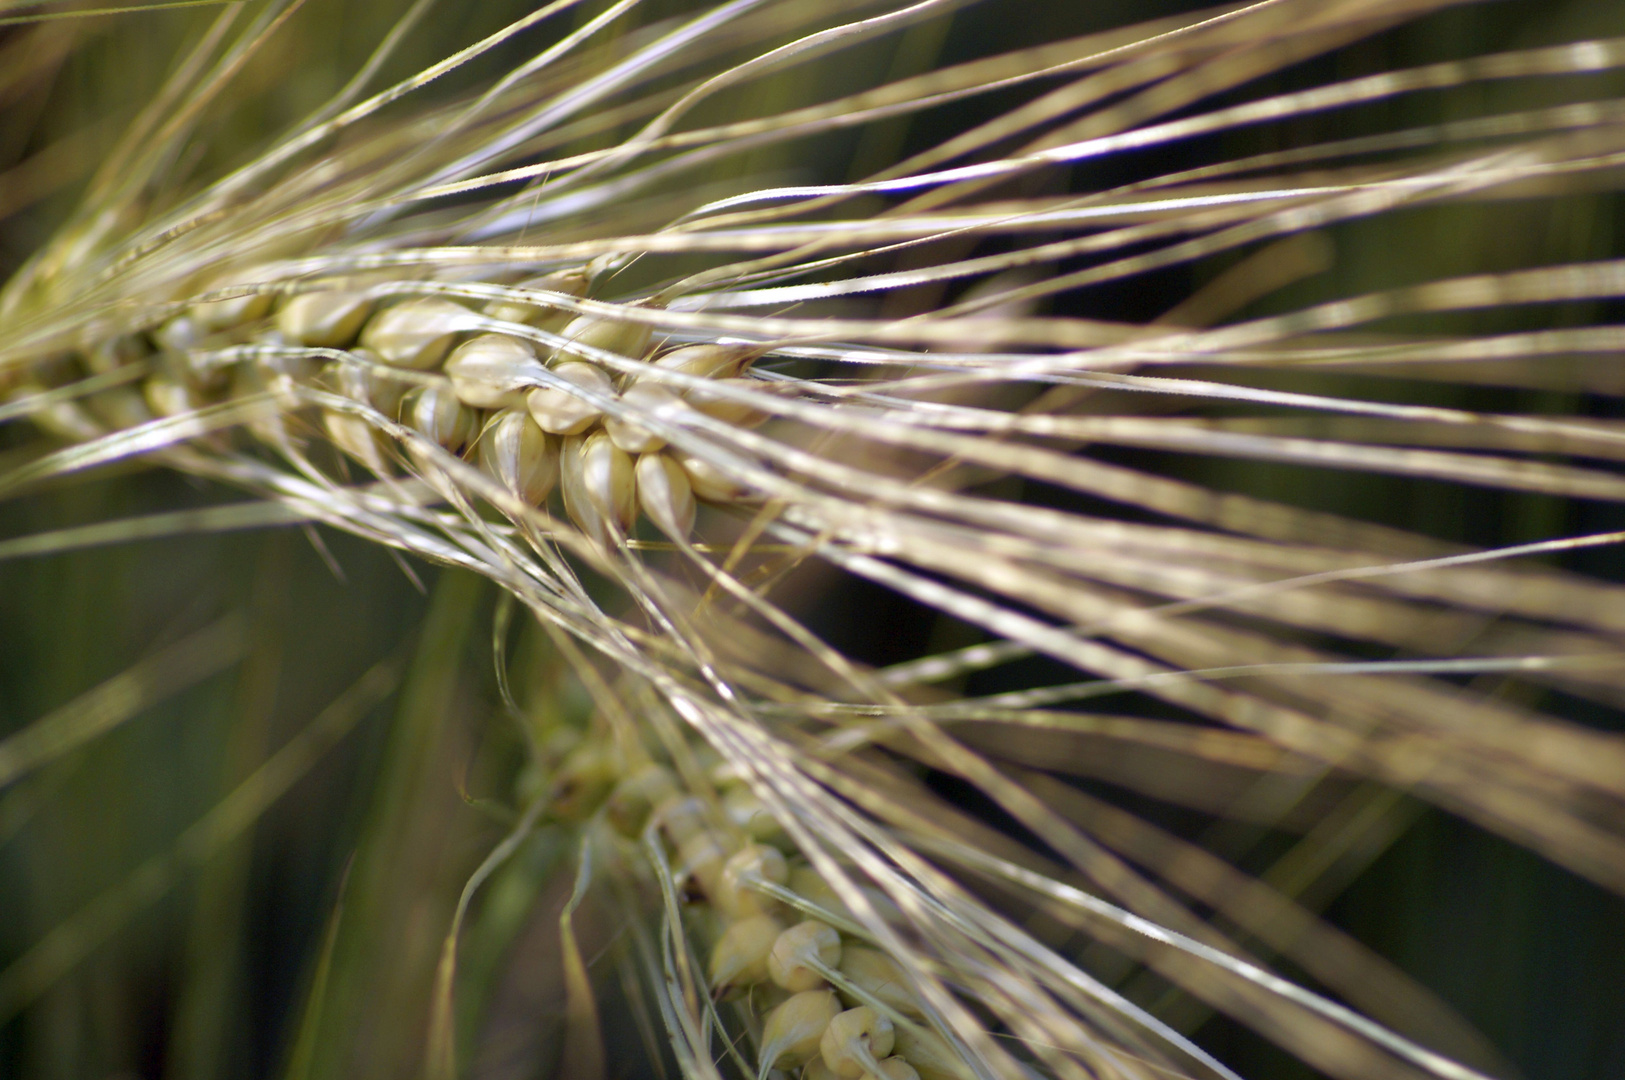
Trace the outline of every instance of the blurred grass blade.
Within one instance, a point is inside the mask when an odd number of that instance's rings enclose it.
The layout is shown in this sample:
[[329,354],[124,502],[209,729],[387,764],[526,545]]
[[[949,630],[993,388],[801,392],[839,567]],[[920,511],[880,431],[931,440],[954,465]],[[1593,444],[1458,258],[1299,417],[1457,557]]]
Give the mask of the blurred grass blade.
[[68,528],[0,540],[0,560],[58,554],[99,546],[204,533],[259,529],[306,522],[310,518],[284,503],[255,501],[230,506],[168,512]]
[[168,850],[146,860],[117,885],[96,897],[54,928],[0,974],[0,1019],[8,1019],[30,1003],[118,930],[132,916],[161,897],[172,886],[180,874],[206,860],[255,821],[396,687],[398,661],[384,661],[373,667],[237,787],[176,839]]
[[537,799],[532,802],[515,826],[487,856],[464,886],[449,928],[443,940],[431,996],[431,1014],[426,1055],[426,1075],[432,1080],[455,1080],[459,1073],[457,1062],[456,987],[459,936],[473,898],[485,881],[507,861],[533,832],[546,807],[545,800]]
[[561,944],[563,975],[566,989],[564,1050],[560,1066],[563,1075],[580,1080],[601,1080],[604,1075],[604,1051],[598,1007],[590,975],[577,938],[574,917],[593,881],[592,838],[584,835],[578,850],[577,869],[571,894],[560,914],[558,925]]
[[282,1080],[307,1080],[327,994],[333,956],[343,917],[351,864],[347,863],[339,881],[337,896],[327,919],[309,986],[305,994],[300,1019],[288,1058],[288,1064]]
[[[40,23],[58,20],[86,19],[96,17],[150,12],[175,9],[212,6],[239,3],[243,0],[160,0],[153,3],[111,7],[74,9],[66,11],[44,12],[27,15],[0,17],[0,27]],[[10,5],[0,7],[0,12],[15,9]],[[25,4],[16,6],[32,6]]]
[[[177,996],[167,1055],[170,1080],[203,1080],[220,1075],[235,1041],[230,1019],[241,1007],[247,988],[243,984],[246,942],[242,941],[241,926],[250,902],[254,831],[248,828],[223,844],[200,866],[193,897],[181,992]],[[271,538],[254,567],[254,585],[247,610],[251,625],[247,654],[233,692],[234,718],[221,764],[220,789],[224,793],[242,781],[265,758],[285,657],[289,602],[286,584],[289,576],[291,536],[284,533]]]
[[422,1067],[432,1012],[432,993],[446,926],[452,919],[456,899],[443,891],[453,880],[466,884],[470,872],[464,868],[467,817],[448,813],[463,806],[454,786],[461,734],[457,721],[461,665],[483,594],[483,581],[472,575],[448,572],[438,577],[398,701],[351,871],[346,917],[339,929],[308,1075],[321,1080],[354,1075],[357,1069],[386,1071]]
[[247,648],[245,620],[236,612],[146,658],[125,671],[0,741],[0,789],[82,746],[136,716],[149,707],[241,660]]

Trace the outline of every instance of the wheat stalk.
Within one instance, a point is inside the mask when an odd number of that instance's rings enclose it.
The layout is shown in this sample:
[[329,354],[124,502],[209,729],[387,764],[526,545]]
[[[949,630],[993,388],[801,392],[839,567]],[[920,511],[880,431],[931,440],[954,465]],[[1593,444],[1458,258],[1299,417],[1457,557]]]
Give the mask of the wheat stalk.
[[[571,920],[589,901],[616,911],[626,930],[617,959],[683,1076],[997,1078],[1237,1074],[1121,979],[1124,964],[1240,1021],[1326,1075],[1478,1077],[1501,1066],[1448,1007],[1267,884],[1062,780],[1093,776],[1223,817],[1279,826],[1321,785],[1358,777],[1373,805],[1396,791],[1430,802],[1613,892],[1625,891],[1625,744],[1538,704],[1546,691],[1613,711],[1622,697],[1620,588],[1528,560],[1620,541],[1602,529],[1479,550],[1326,508],[1312,485],[1290,497],[1208,459],[1320,478],[1357,473],[1382,492],[1490,491],[1609,506],[1625,497],[1618,425],[1593,414],[1615,396],[1621,266],[1605,258],[1401,273],[1337,296],[1307,285],[1361,227],[1528,201],[1575,206],[1612,187],[1620,163],[1619,40],[1594,36],[1339,77],[1309,62],[1458,5],[1422,0],[1267,0],[982,53],[919,73],[873,69],[874,48],[944,33],[976,5],[743,0],[702,6],[553,2],[392,83],[378,77],[436,15],[406,10],[352,80],[273,140],[190,179],[233,88],[282,62],[306,11],[269,0],[181,18],[199,33],[88,180],[79,203],[0,290],[0,416],[34,425],[0,479],[8,498],[101,469],[153,464],[251,495],[252,501],[168,523],[111,524],[107,537],[315,522],[490,581],[534,619],[560,665],[510,706],[526,736],[511,832],[463,888],[416,1051],[375,1067],[458,1075],[459,940],[480,888],[539,835],[579,855],[560,940],[573,1074],[604,1069],[595,981]],[[874,667],[811,628],[812,592],[861,580],[941,615],[966,642]],[[23,1010],[176,871],[170,865],[99,915],[80,912],[0,974],[0,1008]],[[126,712],[78,721],[56,715],[0,744],[0,776],[40,768],[42,731],[73,747],[118,723]],[[1471,115],[1340,133],[1337,119],[1459,89],[1490,101]],[[62,56],[64,25],[26,7],[15,56]],[[314,1057],[325,1017],[317,992],[290,1074],[361,1068]],[[1200,290],[1165,302],[1123,300],[1186,271],[1211,275]],[[241,803],[262,808],[292,780],[276,771],[248,780]],[[18,554],[97,541],[83,533],[7,541]],[[896,123],[949,132],[881,154]],[[960,807],[925,778],[968,784],[989,810]],[[835,168],[853,131],[874,139],[850,176]],[[1308,990],[1269,969],[1279,953],[1327,991]],[[1259,80],[1292,69],[1324,78],[1263,90]],[[33,59],[8,68],[18,86],[50,73]]]

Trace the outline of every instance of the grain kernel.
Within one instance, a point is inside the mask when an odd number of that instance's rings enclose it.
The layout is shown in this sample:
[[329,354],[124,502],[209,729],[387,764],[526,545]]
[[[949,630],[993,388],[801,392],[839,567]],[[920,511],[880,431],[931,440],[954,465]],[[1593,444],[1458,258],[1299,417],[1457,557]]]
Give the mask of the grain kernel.
[[208,332],[218,332],[258,320],[267,314],[275,298],[273,292],[254,293],[222,300],[193,304],[190,312],[201,328]]
[[322,291],[296,295],[277,313],[276,326],[292,342],[310,347],[325,348],[343,348],[353,342],[373,307],[373,302],[365,293],[349,291]]
[[[317,377],[319,384],[342,396],[373,406],[393,418],[406,387],[393,381],[378,379],[372,370],[363,364],[335,360],[325,366]],[[381,432],[365,419],[333,411],[324,411],[322,418],[324,426],[335,445],[375,473],[387,476],[391,471],[388,453],[389,442]],[[375,399],[382,397],[388,405],[387,409]]]
[[877,950],[860,946],[849,946],[844,949],[839,969],[846,979],[875,999],[902,1014],[918,1017],[923,1016],[919,1003],[914,996],[910,983],[903,971],[889,956]]
[[723,867],[729,854],[718,838],[712,833],[702,832],[693,835],[681,842],[678,848],[676,871],[678,877],[696,883],[705,896],[714,898],[720,890],[720,880]]
[[818,1054],[820,1041],[829,1023],[840,1011],[834,994],[826,990],[813,990],[793,995],[772,1011],[764,1024],[762,1056],[763,1063],[769,1067],[790,1067],[804,1063]]
[[[562,336],[576,343],[633,359],[639,359],[647,349],[653,330],[646,324],[620,321],[593,315],[582,315],[572,320],[561,332]],[[591,360],[589,356],[567,349],[559,349],[559,359]]]
[[677,538],[686,538],[692,530],[696,511],[695,503],[687,474],[671,457],[660,453],[641,455],[637,460],[635,477],[639,501],[644,512],[655,525],[668,535]]
[[105,338],[93,344],[85,353],[86,366],[93,373],[106,373],[146,358],[151,351],[142,335],[131,333],[124,333]]
[[788,929],[775,941],[769,960],[769,974],[776,984],[793,992],[807,991],[823,984],[823,976],[808,964],[815,961],[825,967],[836,967],[840,962],[842,946],[839,934],[830,926],[815,920],[807,920]]
[[483,409],[524,408],[527,395],[536,384],[538,374],[544,370],[530,344],[518,338],[499,334],[481,334],[457,347],[447,359],[444,371],[459,399],[471,407]]
[[[724,810],[730,820],[752,839],[759,841],[776,841],[783,836],[783,827],[753,792],[743,788],[736,788],[725,793],[722,798]],[[640,499],[645,490],[640,475]]]
[[483,313],[494,319],[536,327],[553,332],[562,327],[562,320],[553,325],[556,316],[568,315],[568,313],[538,305],[516,300],[494,300],[484,306]]
[[612,443],[601,431],[582,440],[576,455],[578,473],[579,499],[585,501],[588,513],[580,513],[581,507],[569,509],[570,490],[566,489],[567,507],[579,526],[601,542],[608,542],[616,535],[624,535],[636,521],[637,499],[634,465],[631,457]]
[[446,299],[435,297],[419,297],[386,309],[368,322],[361,335],[361,344],[377,353],[385,362],[393,365],[418,369],[430,369],[438,366],[460,333],[470,328],[474,318],[469,310]]
[[703,802],[697,797],[679,795],[659,803],[652,815],[670,841],[676,845],[692,836],[707,830],[710,826]]
[[840,1013],[831,1021],[821,1039],[820,1052],[825,1062],[837,1075],[855,1079],[868,1072],[865,1059],[877,1059],[890,1054],[894,1041],[894,1032],[892,1022],[869,1006],[860,1006]]
[[437,384],[424,386],[413,391],[403,403],[404,418],[408,424],[452,453],[460,453],[475,439],[479,426],[478,415],[461,403],[447,386]]
[[[664,420],[680,419],[681,412],[690,412],[679,396],[669,388],[650,383],[634,383],[621,395],[621,400],[629,409],[637,412],[652,413]],[[606,431],[617,446],[629,453],[640,454],[656,451],[666,444],[666,440],[650,431],[635,419],[612,415],[605,419]]]
[[612,754],[599,742],[584,742],[566,755],[555,772],[548,798],[550,811],[557,820],[570,821],[583,820],[596,810],[615,783],[619,770]]
[[726,378],[737,374],[744,366],[750,355],[749,351],[736,346],[714,345],[692,345],[678,348],[665,353],[652,362],[652,366],[703,378]]
[[[583,433],[603,415],[599,407],[565,390],[544,385],[530,391],[526,398],[526,406],[538,425],[545,431],[560,435],[574,435]],[[565,361],[553,368],[553,373],[570,382],[606,396],[614,397],[614,384],[602,369],[588,363]]]
[[777,884],[785,884],[788,876],[788,867],[783,855],[775,849],[760,845],[748,845],[728,858],[722,869],[718,892],[714,897],[715,902],[729,916],[738,918],[765,913],[774,901],[751,888],[752,879],[758,879]]
[[184,380],[165,372],[158,372],[148,377],[142,386],[145,402],[155,415],[163,417],[177,416],[192,412],[201,407],[203,402]]
[[324,427],[335,445],[344,452],[378,475],[388,475],[391,471],[387,454],[387,444],[381,433],[362,418],[337,412],[323,411],[322,418]]
[[899,1056],[894,1056],[878,1061],[879,1073],[865,1073],[862,1080],[921,1080],[918,1072],[903,1058]]
[[[531,326],[545,331],[557,333],[570,323],[574,316],[572,312],[549,305],[514,299],[500,299],[488,303],[484,310],[489,317]],[[520,282],[518,287],[556,292],[576,297],[584,296],[588,285],[586,277],[579,269],[557,272]]]
[[711,982],[718,995],[734,987],[752,985],[768,979],[767,962],[773,943],[784,928],[774,917],[764,914],[745,918],[729,926],[713,948],[708,969]]
[[635,837],[641,833],[654,808],[678,794],[678,785],[670,770],[658,764],[650,763],[621,780],[616,786],[607,803],[606,815],[611,825],[624,836]]
[[[758,426],[769,418],[769,414],[753,405],[712,393],[705,389],[691,388],[682,395],[693,408],[711,417],[734,426],[748,428]],[[735,387],[759,391],[763,390],[763,383],[756,379],[731,378],[712,380],[717,385]]]
[[933,1032],[913,1031],[906,1025],[895,1030],[894,1048],[898,1056],[903,1057],[916,1071],[921,1080],[964,1080],[968,1073],[963,1064],[945,1040]]
[[410,384],[382,373],[378,367],[387,367],[375,353],[365,349],[356,349],[351,352],[358,362],[335,361],[324,368],[321,377],[322,381],[336,392],[357,401],[369,404],[391,419],[398,418],[402,401],[411,388]]
[[177,352],[183,352],[199,344],[207,334],[196,319],[183,315],[172,319],[152,331],[151,335],[155,343],[162,349]]
[[835,892],[816,870],[809,866],[800,866],[791,871],[788,887],[799,896],[828,911],[833,915],[849,915],[848,909]]
[[[294,367],[300,377],[296,378],[284,370],[286,357],[265,357],[236,365],[230,371],[230,396],[241,398],[268,393],[290,402],[294,388],[311,374],[304,364],[295,362]],[[285,414],[280,411],[271,414],[258,416],[248,422],[247,428],[257,439],[269,445],[280,447],[290,445],[291,439]]]
[[559,471],[557,440],[541,431],[524,411],[506,411],[499,414],[490,422],[480,438],[480,462],[489,474],[532,506],[540,506],[556,484]]
[[813,1057],[807,1062],[803,1069],[800,1080],[841,1080],[827,1065],[820,1054]]
[[88,397],[83,405],[99,420],[110,427],[118,429],[130,427],[152,420],[154,415],[141,393],[130,386],[116,387]]
[[680,451],[672,450],[672,456],[682,467],[688,478],[692,492],[697,498],[711,502],[727,503],[743,499],[750,494],[751,490],[705,459]]

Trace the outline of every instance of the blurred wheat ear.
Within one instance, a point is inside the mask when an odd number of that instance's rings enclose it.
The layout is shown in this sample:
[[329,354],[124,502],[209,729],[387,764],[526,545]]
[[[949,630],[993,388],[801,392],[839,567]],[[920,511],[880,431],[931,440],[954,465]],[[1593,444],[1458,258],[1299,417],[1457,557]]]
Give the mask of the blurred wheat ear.
[[103,5],[0,1],[0,1076],[375,1077],[988,1080],[1284,1077],[1598,1080],[1625,1070],[1625,815],[1622,352],[1618,193],[1625,142],[1625,12],[1595,1],[1273,0],[1246,5],[849,0]]

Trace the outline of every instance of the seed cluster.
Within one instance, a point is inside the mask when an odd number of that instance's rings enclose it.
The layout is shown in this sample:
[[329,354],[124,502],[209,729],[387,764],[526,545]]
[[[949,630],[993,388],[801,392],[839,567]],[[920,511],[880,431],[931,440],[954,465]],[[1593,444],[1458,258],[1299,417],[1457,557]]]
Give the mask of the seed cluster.
[[[780,898],[791,894],[836,922],[850,923],[847,910],[827,883],[812,867],[798,861],[781,827],[756,796],[726,767],[712,771],[727,825],[720,827],[702,799],[683,793],[674,774],[662,765],[649,763],[614,783],[603,803],[607,820],[627,837],[656,830],[676,876],[699,907],[708,909],[715,931],[706,972],[714,996],[763,1004],[767,1010],[761,1024],[758,1073],[800,1068],[803,1080],[960,1080],[969,1074],[948,1043],[929,1027],[908,976],[890,956],[817,917],[809,917]],[[579,814],[613,774],[603,750],[583,744],[561,764],[554,793]]]
[[[686,538],[694,524],[696,499],[726,504],[748,498],[750,492],[699,458],[685,454],[630,417],[656,417],[680,426],[696,413],[742,428],[767,419],[730,397],[644,375],[612,372],[591,359],[598,349],[711,384],[740,381],[757,352],[738,346],[700,345],[654,348],[648,325],[572,313],[543,303],[496,299],[477,311],[443,296],[381,297],[379,289],[331,288],[279,298],[270,292],[197,305],[148,332],[101,341],[83,362],[98,373],[142,361],[149,366],[138,393],[124,386],[89,399],[104,422],[122,428],[160,416],[181,416],[292,380],[371,407],[420,433],[450,453],[467,456],[523,502],[540,507],[558,489],[565,511],[585,533],[604,544],[626,535],[642,512],[667,535]],[[869,944],[830,885],[800,857],[781,825],[736,774],[721,768],[710,775],[716,805],[687,792],[668,767],[648,760],[633,768],[604,741],[588,739],[561,751],[546,806],[558,821],[584,822],[598,813],[627,838],[653,837],[662,848],[710,950],[705,973],[714,998],[735,1000],[759,1030],[759,1078],[774,1070],[799,1069],[803,1080],[961,1080],[970,1073],[951,1045],[931,1028],[909,977],[891,956]],[[399,459],[389,435],[354,411],[324,407],[320,420],[336,447],[380,476],[392,474]],[[527,288],[580,297],[588,290],[585,273],[566,271],[520,283]],[[535,328],[571,344],[542,349],[520,333],[500,333],[501,325]],[[281,416],[249,425],[257,435],[279,446],[289,438]],[[265,345],[246,363],[236,345]]]
[[[648,325],[582,315],[538,303],[499,298],[478,311],[441,296],[420,296],[389,303],[367,289],[333,289],[292,295],[278,306],[271,292],[197,305],[146,335],[129,335],[94,350],[88,366],[100,371],[148,355],[153,366],[137,397],[129,392],[97,395],[104,420],[122,427],[156,416],[178,416],[286,378],[300,380],[366,404],[427,436],[448,452],[469,457],[528,505],[541,506],[557,488],[568,516],[588,535],[605,544],[629,533],[641,512],[666,534],[684,538],[692,531],[697,502],[730,503],[748,498],[747,489],[701,458],[684,452],[619,411],[605,411],[603,399],[621,402],[627,413],[679,424],[699,413],[736,426],[758,425],[766,415],[699,388],[677,389],[657,377],[613,373],[570,347],[542,348],[523,336],[489,331],[491,319],[557,334],[577,346],[645,361],[652,367],[721,383],[755,382],[741,377],[756,354],[740,346],[698,345],[653,349]],[[390,439],[363,417],[327,410],[321,419],[330,438],[345,453],[381,476],[393,471]],[[203,361],[220,343],[244,342],[345,351],[346,357],[321,365],[289,359],[240,365]],[[520,286],[583,297],[588,277],[572,269],[525,281]]]

